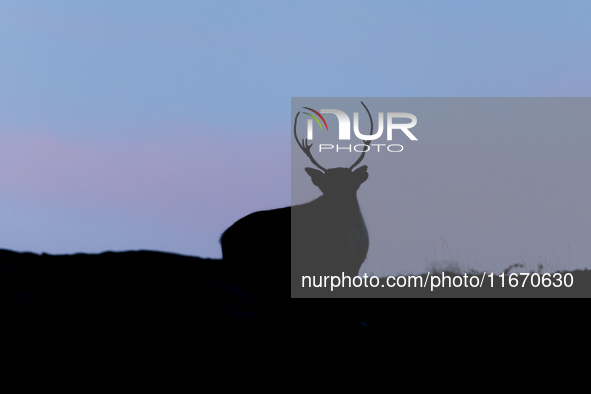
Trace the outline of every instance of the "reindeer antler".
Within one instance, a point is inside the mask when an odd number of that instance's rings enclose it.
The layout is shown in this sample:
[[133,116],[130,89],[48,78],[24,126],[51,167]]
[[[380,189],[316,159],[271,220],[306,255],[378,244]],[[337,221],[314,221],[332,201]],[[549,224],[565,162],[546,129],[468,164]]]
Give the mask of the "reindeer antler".
[[[362,106],[363,105],[367,112],[369,116],[371,124],[371,128],[370,135],[374,134],[373,133],[373,120],[371,114],[368,109],[362,101],[361,102]],[[366,150],[363,151],[363,152],[356,162],[350,167],[348,168],[351,170],[360,163],[363,159],[365,155]],[[366,141],[364,141],[365,146],[369,146],[370,139]]]
[[326,172],[325,168],[319,165],[313,157],[311,152],[311,148],[314,144],[308,144],[308,140],[306,139],[302,139],[302,143],[299,142],[296,129],[298,116],[299,116],[300,112],[298,112],[295,118],[294,127],[294,136],[297,143],[302,150],[308,157],[314,165],[323,171]]

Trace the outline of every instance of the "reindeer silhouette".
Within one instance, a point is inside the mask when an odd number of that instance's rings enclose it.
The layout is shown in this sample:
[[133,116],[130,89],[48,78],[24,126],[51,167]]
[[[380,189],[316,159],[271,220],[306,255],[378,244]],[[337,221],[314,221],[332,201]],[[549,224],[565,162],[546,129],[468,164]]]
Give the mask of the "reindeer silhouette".
[[[369,247],[369,237],[359,206],[356,193],[361,184],[368,179],[367,166],[362,166],[353,170],[364,159],[366,148],[354,164],[347,168],[338,168],[326,169],[315,160],[311,152],[312,145],[306,139],[299,142],[296,129],[299,111],[294,123],[294,136],[299,147],[319,170],[311,168],[305,168],[313,183],[322,191],[323,195],[309,203],[278,209],[255,212],[240,219],[225,231],[220,239],[224,263],[234,274],[247,280],[257,287],[279,291],[286,287],[282,274],[290,249],[292,288],[299,286],[301,289],[302,276],[348,275],[352,277],[358,274]],[[365,104],[361,102],[369,116],[371,124],[370,136],[373,134],[373,119]],[[367,148],[370,141],[363,141]]]

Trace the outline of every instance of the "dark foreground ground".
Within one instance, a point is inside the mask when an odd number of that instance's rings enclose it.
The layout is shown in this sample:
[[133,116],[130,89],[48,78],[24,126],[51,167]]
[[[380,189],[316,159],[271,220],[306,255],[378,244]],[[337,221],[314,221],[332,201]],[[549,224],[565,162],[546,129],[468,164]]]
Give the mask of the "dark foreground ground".
[[[126,376],[140,364],[143,370],[142,379],[151,371],[170,368],[184,377],[211,375],[261,379],[266,376],[285,377],[296,376],[290,366],[298,353],[312,355],[322,347],[340,344],[362,336],[367,327],[365,320],[347,307],[334,305],[328,310],[312,300],[290,300],[287,288],[283,295],[261,294],[251,287],[243,273],[236,274],[221,261],[151,251],[109,252],[98,254],[54,255],[23,253],[0,250],[0,356],[19,366],[20,371],[30,371],[32,363],[41,363],[43,368],[56,367],[64,377],[72,376],[72,368],[82,369],[95,378],[103,369],[110,370],[114,364]],[[309,369],[314,362],[322,363],[321,358],[301,366]]]
[[[362,356],[363,344],[390,343],[397,346],[403,332],[427,329],[432,331],[440,321],[434,312],[442,306],[441,301],[410,304],[401,300],[320,300],[290,299],[286,288],[284,294],[260,293],[249,285],[248,278],[225,266],[223,261],[148,251],[66,255],[41,255],[0,250],[0,291],[2,356],[27,367],[36,362],[57,367],[65,377],[73,371],[67,365],[74,364],[90,373],[116,364],[125,373],[130,366],[143,365],[158,369],[170,366],[185,377],[194,373],[257,377],[297,377],[302,368],[309,374],[326,371],[326,354],[345,362]],[[467,289],[399,289],[383,288],[333,292],[338,297],[393,297],[397,298],[490,297],[591,297],[591,271],[574,271],[574,286],[548,289],[521,288]],[[306,296],[326,297],[330,292],[324,288]],[[429,316],[428,325],[413,317],[413,313]],[[292,364],[302,356],[309,360],[294,369]],[[496,308],[489,304],[491,318]],[[385,325],[394,319],[395,326]]]

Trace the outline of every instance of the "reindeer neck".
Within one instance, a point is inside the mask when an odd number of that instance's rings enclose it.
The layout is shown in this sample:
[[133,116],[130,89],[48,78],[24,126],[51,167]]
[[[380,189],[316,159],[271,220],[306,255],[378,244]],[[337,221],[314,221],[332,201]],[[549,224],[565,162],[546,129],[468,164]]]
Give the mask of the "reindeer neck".
[[351,209],[360,207],[359,206],[357,197],[356,192],[343,195],[323,195],[317,199],[318,203],[326,206],[327,210],[331,207],[339,208],[341,209],[345,207]]

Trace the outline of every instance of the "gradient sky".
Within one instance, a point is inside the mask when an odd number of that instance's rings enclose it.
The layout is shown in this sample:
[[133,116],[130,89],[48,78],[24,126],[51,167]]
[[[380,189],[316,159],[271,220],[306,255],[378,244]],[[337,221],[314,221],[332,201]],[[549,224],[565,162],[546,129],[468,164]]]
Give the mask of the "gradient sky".
[[237,219],[253,211],[290,205],[290,97],[589,97],[591,90],[591,3],[587,1],[408,1],[255,2],[141,1],[3,1],[0,16],[0,248],[32,252],[65,253],[150,249],[207,257],[220,257],[219,235]]

